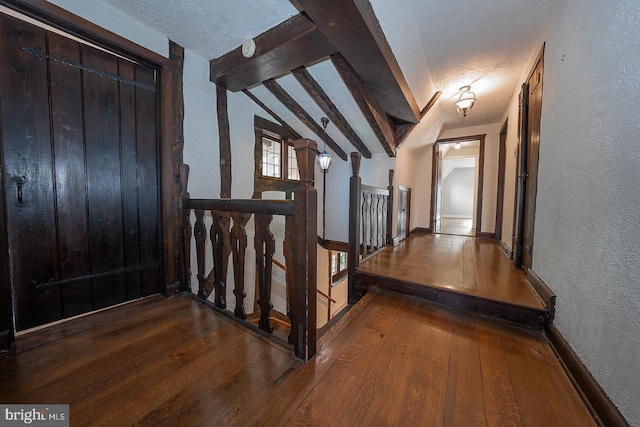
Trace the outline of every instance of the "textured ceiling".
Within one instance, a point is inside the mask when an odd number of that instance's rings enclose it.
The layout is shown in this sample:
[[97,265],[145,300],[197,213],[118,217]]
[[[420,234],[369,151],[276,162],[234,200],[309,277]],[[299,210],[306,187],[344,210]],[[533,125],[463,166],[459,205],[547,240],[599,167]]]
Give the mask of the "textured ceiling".
[[[554,0],[370,0],[381,26],[420,108],[424,106],[436,90],[444,92],[431,114],[440,114],[438,120],[429,120],[448,129],[452,129],[498,122],[502,117],[528,59],[540,46],[535,45]],[[261,34],[299,12],[290,0],[182,0],[103,0],[109,4],[206,59],[219,57],[237,47],[246,39]],[[383,151],[331,63],[325,62],[308,68],[310,72],[328,94],[372,152],[379,153]],[[251,91],[283,118],[290,118],[290,124],[305,136],[313,137],[311,132],[294,117],[262,87]],[[294,79],[286,76],[278,80],[313,117],[324,115]],[[471,84],[477,103],[465,119],[456,114],[454,105],[459,87]],[[406,146],[431,144],[415,133],[430,134],[419,125],[408,140]],[[348,152],[353,149],[331,124],[327,132]]]

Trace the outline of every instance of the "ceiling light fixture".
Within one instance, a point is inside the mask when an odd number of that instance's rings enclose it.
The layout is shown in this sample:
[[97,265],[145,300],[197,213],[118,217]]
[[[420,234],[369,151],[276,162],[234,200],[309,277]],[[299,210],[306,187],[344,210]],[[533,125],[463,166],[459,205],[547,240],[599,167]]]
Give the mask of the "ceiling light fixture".
[[[318,162],[320,167],[323,171],[327,170],[330,164],[331,160],[331,156],[329,155],[324,147],[324,139],[323,142],[323,152],[318,155]],[[321,122],[323,129],[324,135],[326,135],[326,128],[330,120],[326,117],[322,117]]]
[[460,142],[456,142],[454,146],[454,149],[458,150],[462,147],[461,146]]
[[475,103],[476,99],[475,93],[470,91],[470,84],[459,89],[460,96],[456,103],[456,111],[464,117],[466,117],[467,114],[471,109]]

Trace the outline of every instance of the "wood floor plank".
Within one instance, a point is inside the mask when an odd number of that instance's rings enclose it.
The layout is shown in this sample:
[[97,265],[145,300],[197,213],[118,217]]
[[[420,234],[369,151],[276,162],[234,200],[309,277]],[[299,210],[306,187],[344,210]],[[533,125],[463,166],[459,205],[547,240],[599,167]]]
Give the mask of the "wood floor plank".
[[452,328],[451,349],[446,399],[444,410],[444,426],[481,426],[486,425],[483,384],[480,362],[477,328],[475,319],[470,319],[455,317]]
[[[595,424],[542,334],[452,311],[415,298],[381,290],[372,294],[357,316],[320,346],[317,356],[307,364],[295,359],[292,353],[186,297],[159,300],[142,310],[120,307],[108,316],[109,322],[96,321],[90,328],[68,324],[69,335],[59,335],[66,327],[58,325],[52,341],[43,336],[35,340],[42,344],[0,361],[0,400],[7,403],[27,399],[32,403],[71,403],[71,425],[227,425],[250,426],[330,425],[513,426],[589,426]],[[113,314],[121,310],[122,317]]]
[[501,337],[504,351],[520,413],[523,426],[586,426],[592,426],[596,425],[593,419],[558,362],[553,352],[542,335],[534,334],[527,331],[520,331],[513,333],[507,328],[501,328],[497,332]]
[[519,409],[513,388],[509,371],[503,349],[501,338],[497,335],[495,330],[484,322],[478,322],[478,334],[482,375],[483,379],[486,419],[488,427],[521,427],[522,423],[520,418]]

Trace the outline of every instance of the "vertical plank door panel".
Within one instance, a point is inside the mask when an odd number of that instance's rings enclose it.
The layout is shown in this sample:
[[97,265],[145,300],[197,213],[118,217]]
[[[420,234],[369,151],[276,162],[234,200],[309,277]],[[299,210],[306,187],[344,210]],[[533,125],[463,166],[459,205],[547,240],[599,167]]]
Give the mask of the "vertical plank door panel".
[[[118,83],[111,79],[83,71],[86,148],[87,180],[89,211],[89,238],[92,269],[92,273],[103,273],[124,268],[124,254],[120,165],[118,93]],[[126,290],[124,272],[93,279],[94,310],[126,301]],[[117,75],[117,59],[111,55],[83,45],[81,49],[83,65]]]
[[[124,256],[125,268],[134,267],[140,265],[140,234],[138,212],[137,178],[137,167],[138,157],[136,119],[136,98],[135,89],[132,85],[119,84],[119,93],[121,161],[121,181],[123,210],[124,242]],[[142,297],[141,278],[141,271],[126,272],[126,287],[128,300]],[[118,59],[118,65],[119,75],[125,78],[133,80],[135,76],[134,64],[124,59]]]
[[[160,257],[159,224],[159,192],[157,128],[156,93],[136,87],[136,132],[138,155],[138,170],[137,185],[139,216],[141,261],[143,265],[158,261]],[[160,288],[160,266],[142,272],[142,292],[143,296],[159,293]],[[135,68],[135,81],[155,85],[155,71],[136,63]],[[165,171],[165,173],[172,173],[172,171]]]
[[13,286],[16,330],[22,330],[60,318],[59,290],[55,288],[46,293],[36,289],[37,284],[58,280],[58,268],[55,218],[50,133],[47,75],[47,61],[40,60],[22,48],[46,50],[45,31],[2,14],[0,37],[1,88],[0,97],[2,104],[2,136],[5,173],[5,189],[9,255],[11,253],[11,281]]
[[[84,145],[84,129],[82,117],[82,100],[81,71],[56,61],[49,61],[51,109],[51,123],[54,157],[54,167],[56,183],[56,208],[58,227],[58,245],[60,265],[60,279],[63,280],[91,274],[87,232],[87,217]],[[90,281],[85,280],[66,284],[59,286],[62,297],[62,317],[74,316],[91,310],[92,304]],[[47,33],[49,54],[76,63],[80,61],[80,47],[78,42],[54,33]]]

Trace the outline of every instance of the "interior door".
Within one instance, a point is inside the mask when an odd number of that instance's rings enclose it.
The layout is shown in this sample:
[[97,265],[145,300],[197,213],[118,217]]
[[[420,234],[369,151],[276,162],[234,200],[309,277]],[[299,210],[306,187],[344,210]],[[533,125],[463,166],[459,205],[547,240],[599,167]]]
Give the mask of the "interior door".
[[157,118],[155,70],[0,13],[0,129],[7,239],[15,327],[18,331],[155,293],[160,291],[159,188]]
[[532,266],[536,201],[540,134],[541,105],[542,101],[542,84],[543,60],[541,55],[527,83],[528,85],[528,118],[527,141],[526,170],[526,184],[524,190],[524,210],[522,244],[522,267],[526,270]]
[[401,241],[408,237],[410,224],[410,189],[406,187],[402,186],[398,186],[398,213],[397,228],[398,240]]

